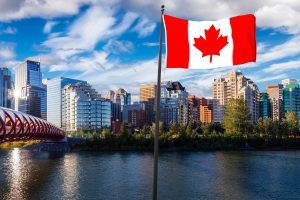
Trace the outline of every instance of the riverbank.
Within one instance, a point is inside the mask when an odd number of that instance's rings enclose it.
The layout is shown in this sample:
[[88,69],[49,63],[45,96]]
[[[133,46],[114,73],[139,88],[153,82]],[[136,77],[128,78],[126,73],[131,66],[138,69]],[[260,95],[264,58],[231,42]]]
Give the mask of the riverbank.
[[36,141],[37,140],[33,141],[24,141],[8,142],[0,144],[0,149],[7,149],[20,148],[24,148],[29,147],[35,144],[40,143],[40,141]]
[[[201,136],[203,137],[191,138],[187,137],[169,138],[162,137],[160,140],[160,151],[170,152],[187,151],[238,151],[245,150],[249,151],[254,150],[261,150],[265,151],[276,150],[300,150],[300,138],[280,138],[264,137],[252,136],[247,138],[242,136],[238,137],[230,136]],[[24,148],[31,151],[65,152],[76,151],[146,151],[153,152],[153,138],[122,136],[113,136],[115,137],[103,138],[95,137],[90,139],[74,138],[69,138],[64,142],[45,142],[35,141],[21,142],[5,143],[0,145],[0,149]]]
[[[274,138],[252,137],[248,138],[242,137],[217,136],[213,137],[211,136],[207,137],[203,136],[198,138],[172,138],[172,140],[164,138],[160,138],[160,150],[163,151],[219,151],[252,150],[291,150],[300,149],[300,139],[296,138]],[[88,139],[84,142],[72,146],[72,150],[78,151],[153,151],[153,139],[129,138],[116,137],[112,138],[98,138]]]

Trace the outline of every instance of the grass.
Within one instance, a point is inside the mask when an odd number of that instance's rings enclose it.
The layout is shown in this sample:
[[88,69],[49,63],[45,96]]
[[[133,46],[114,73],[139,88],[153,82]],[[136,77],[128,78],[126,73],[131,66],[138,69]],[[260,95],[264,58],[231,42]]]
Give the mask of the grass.
[[33,141],[21,141],[11,142],[7,142],[0,144],[0,149],[6,149],[21,148],[27,147],[40,142],[39,140],[35,140]]

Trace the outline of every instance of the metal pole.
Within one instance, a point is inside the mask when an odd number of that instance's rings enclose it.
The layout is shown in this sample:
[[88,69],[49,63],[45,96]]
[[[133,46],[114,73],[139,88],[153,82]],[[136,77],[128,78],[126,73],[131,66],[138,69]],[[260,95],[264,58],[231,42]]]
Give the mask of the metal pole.
[[159,132],[160,112],[160,106],[161,86],[161,70],[162,50],[162,39],[163,25],[163,21],[164,5],[162,5],[161,8],[161,15],[160,34],[160,44],[159,48],[158,65],[157,87],[156,98],[156,113],[155,128],[154,147],[154,159],[153,178],[153,189],[152,198],[153,200],[157,200],[157,189],[158,169],[158,161],[159,141]]

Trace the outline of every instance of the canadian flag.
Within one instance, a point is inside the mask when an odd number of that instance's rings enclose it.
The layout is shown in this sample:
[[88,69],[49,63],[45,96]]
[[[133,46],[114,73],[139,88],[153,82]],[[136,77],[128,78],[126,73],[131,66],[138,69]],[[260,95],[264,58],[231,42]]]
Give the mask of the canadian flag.
[[244,15],[216,21],[193,21],[181,19],[167,15],[163,15],[165,29],[166,49],[166,68],[183,68],[206,69],[225,66],[237,65],[249,62],[256,62],[256,39],[255,34],[256,30],[255,21],[255,16],[249,13],[248,15]]

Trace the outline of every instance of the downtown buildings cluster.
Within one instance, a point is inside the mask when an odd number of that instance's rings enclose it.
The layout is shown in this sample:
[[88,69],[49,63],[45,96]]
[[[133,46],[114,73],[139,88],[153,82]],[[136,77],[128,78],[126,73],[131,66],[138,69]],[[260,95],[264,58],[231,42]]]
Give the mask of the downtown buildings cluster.
[[[154,121],[156,113],[154,109],[157,86],[154,84],[147,84],[139,86],[139,102],[132,102],[130,93],[121,87],[115,91],[108,91],[107,94],[101,95],[86,81],[62,77],[47,79],[43,84],[42,80],[41,63],[36,61],[27,60],[17,65],[15,71],[15,82],[9,68],[0,68],[0,106],[13,109],[42,118],[70,133],[83,132],[97,133],[104,128],[110,129],[115,133],[119,133],[120,129],[123,124],[132,128],[140,128],[146,125],[151,125]],[[285,112],[290,111],[296,113],[300,121],[300,89],[296,79],[289,79],[283,80],[281,84],[267,84],[265,92],[260,92],[257,86],[253,81],[246,77],[239,71],[231,70],[228,75],[215,79],[212,84],[212,98],[197,97],[188,93],[183,85],[179,82],[166,81],[161,83],[161,91],[160,114],[163,125],[167,127],[174,123],[182,124],[197,123],[221,123],[224,117],[225,110],[227,101],[232,98],[244,100],[251,115],[252,122],[256,123],[259,118],[270,118],[274,120],[282,120]]]

